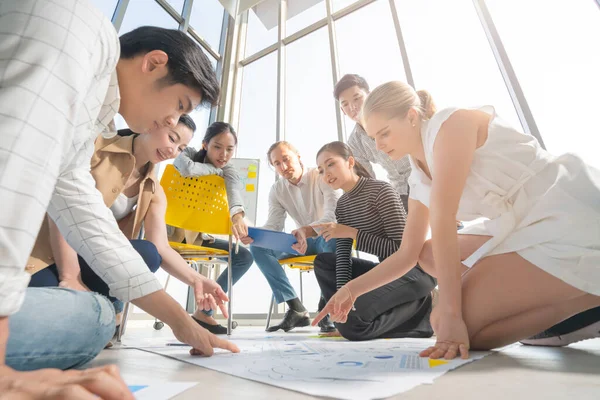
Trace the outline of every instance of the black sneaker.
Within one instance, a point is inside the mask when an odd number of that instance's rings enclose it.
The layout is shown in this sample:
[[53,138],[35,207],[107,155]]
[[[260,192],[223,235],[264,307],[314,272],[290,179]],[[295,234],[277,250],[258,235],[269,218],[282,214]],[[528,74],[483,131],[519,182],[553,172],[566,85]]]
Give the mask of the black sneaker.
[[278,325],[272,326],[267,329],[268,332],[274,332],[281,329],[287,332],[294,328],[299,327],[304,327],[310,325],[310,320],[308,316],[308,312],[306,311],[299,312],[291,309],[288,309],[282,321]]
[[318,325],[320,328],[320,333],[330,333],[336,331],[336,328],[334,324],[330,319],[330,315],[326,315],[321,321],[319,321]]
[[522,344],[536,346],[550,346],[557,347],[566,346],[570,344],[584,340],[600,337],[600,306],[592,309],[582,312],[542,332],[529,338],[520,341]]
[[[197,319],[192,316],[192,319],[201,326],[210,332],[216,335],[227,334],[227,327],[219,324],[215,325],[209,324],[204,322]],[[237,321],[232,321],[232,329],[235,329],[238,325]]]

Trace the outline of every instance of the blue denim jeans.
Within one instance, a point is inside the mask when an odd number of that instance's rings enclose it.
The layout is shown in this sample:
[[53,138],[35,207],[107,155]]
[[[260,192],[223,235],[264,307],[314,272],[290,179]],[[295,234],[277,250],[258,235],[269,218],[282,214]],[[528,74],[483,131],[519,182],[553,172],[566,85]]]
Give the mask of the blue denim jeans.
[[94,359],[114,335],[115,329],[115,314],[111,302],[103,296],[95,293],[83,292],[60,288],[27,288],[25,300],[20,310],[9,318],[9,329],[10,335],[7,345],[6,364],[14,369],[23,371],[50,368],[66,369],[79,367]]
[[[235,253],[235,245],[234,243],[231,262],[232,264],[232,284],[234,285],[248,270],[252,265],[254,260],[250,252],[247,248],[240,246],[238,253]],[[228,251],[229,249],[229,242],[221,239],[215,239],[214,243],[203,242],[202,246],[212,248]],[[228,268],[220,274],[220,275],[216,281],[220,286],[224,292],[227,292]],[[213,310],[204,310],[203,312],[207,315],[213,315]]]
[[[257,265],[267,280],[278,304],[298,297],[289,280],[284,270],[279,263],[278,260],[291,257],[296,257],[297,255],[276,251],[251,245],[250,250]],[[326,242],[322,237],[307,238],[307,250],[305,255],[314,255],[322,253],[335,253],[335,239]]]

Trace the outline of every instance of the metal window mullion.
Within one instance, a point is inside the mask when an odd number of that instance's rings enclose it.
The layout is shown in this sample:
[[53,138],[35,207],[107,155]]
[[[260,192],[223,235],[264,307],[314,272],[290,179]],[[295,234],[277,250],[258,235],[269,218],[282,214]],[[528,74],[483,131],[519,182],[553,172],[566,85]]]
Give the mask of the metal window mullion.
[[191,13],[193,5],[193,0],[185,0],[182,12],[182,16],[183,20],[180,24],[179,29],[184,32],[187,32],[190,22]]
[[223,91],[222,98],[225,102],[218,108],[217,119],[220,121],[225,121],[230,123],[235,129],[239,131],[239,117],[241,110],[241,96],[243,76],[243,67],[240,62],[244,55],[248,16],[248,12],[245,12],[236,18],[228,16],[228,24],[226,40],[226,44],[223,50],[223,76],[222,85]]
[[406,82],[411,86],[416,89],[409,60],[405,43],[402,32],[396,5],[394,0],[389,0],[390,7],[399,46],[403,63],[405,74]]
[[535,137],[539,142],[541,146],[545,149],[545,145],[538,129],[531,111],[515,73],[491,16],[484,0],[473,0],[473,3],[494,55],[520,121],[525,131]]
[[200,45],[203,49],[207,51],[212,57],[218,60],[222,57],[221,56],[218,51],[212,48],[210,44],[207,43],[205,39],[200,36],[192,26],[189,26],[188,29],[187,34],[194,38]]
[[129,0],[119,0],[116,7],[115,11],[113,14],[112,21],[114,27],[118,33],[122,24],[127,7],[129,3]]
[[[337,44],[335,26],[332,16],[333,10],[332,0],[326,0],[327,23],[330,51],[330,55],[332,71],[332,75],[334,86],[339,80],[339,59],[337,51]],[[334,99],[335,103],[336,119],[338,135],[338,140],[344,142],[345,142],[345,138],[343,125],[342,114],[339,106],[337,100]]]
[[183,20],[179,12],[178,12],[165,0],[153,0],[157,3],[174,19],[181,25],[181,24]]
[[285,37],[287,9],[287,0],[280,0],[279,4],[278,35],[277,74],[277,99],[276,122],[276,141],[285,140],[285,85],[286,71],[285,44],[282,42]]
[[[220,82],[221,92],[221,99],[223,99],[225,80],[223,75],[224,71],[225,53],[225,49],[228,36],[229,22],[230,17],[227,11],[223,10],[221,33],[220,37],[219,46],[219,52],[222,56],[218,59],[216,69],[216,75]],[[209,119],[209,123],[215,122],[217,117],[220,106],[218,107],[212,107]]]
[[252,63],[272,53],[277,51],[279,47],[279,43],[275,43],[261,50],[260,51],[249,56],[240,61],[241,65],[245,66]]
[[379,0],[361,0],[344,8],[333,13],[332,12],[332,17],[334,21],[339,19],[356,11],[368,5],[377,1]]

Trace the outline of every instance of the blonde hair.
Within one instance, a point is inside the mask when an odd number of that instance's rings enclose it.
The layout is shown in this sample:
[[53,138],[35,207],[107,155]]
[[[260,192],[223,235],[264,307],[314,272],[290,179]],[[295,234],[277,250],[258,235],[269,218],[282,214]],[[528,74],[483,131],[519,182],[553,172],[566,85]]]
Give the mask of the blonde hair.
[[430,93],[424,90],[415,91],[410,85],[399,81],[392,81],[381,85],[374,89],[368,96],[364,103],[363,114],[366,119],[370,113],[379,112],[390,118],[398,117],[403,118],[407,115],[410,109],[415,109],[419,114],[423,120],[428,120],[436,113],[436,107]]
[[281,146],[283,146],[290,150],[296,154],[299,155],[299,153],[295,146],[294,146],[290,143],[286,141],[282,140],[282,141],[275,142],[275,143],[271,145],[267,152],[267,156],[269,164],[272,165],[271,158],[271,153],[275,150]]

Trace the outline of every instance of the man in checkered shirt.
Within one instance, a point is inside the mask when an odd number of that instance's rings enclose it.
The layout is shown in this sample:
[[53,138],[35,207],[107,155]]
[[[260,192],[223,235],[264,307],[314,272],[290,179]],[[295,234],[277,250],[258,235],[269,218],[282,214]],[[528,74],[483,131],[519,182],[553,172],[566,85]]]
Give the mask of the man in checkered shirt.
[[[23,270],[46,211],[51,216],[69,243],[107,283],[112,295],[124,301],[129,301],[171,326],[176,337],[194,348],[193,353],[211,355],[215,346],[237,351],[235,345],[214,336],[197,325],[179,304],[167,294],[119,229],[110,210],[106,207],[90,173],[90,161],[98,133],[113,131],[112,120],[118,111],[132,130],[143,134],[160,126],[174,126],[183,113],[188,113],[202,104],[216,104],[220,87],[208,59],[194,42],[182,32],[144,26],[119,38],[110,22],[86,0],[8,0],[0,2],[0,197],[2,201],[0,212],[0,393],[27,393],[34,398],[52,393],[58,398],[69,398],[74,386],[105,398],[116,398],[127,391],[114,366],[86,372],[37,371],[26,376],[15,370],[35,370],[39,368],[72,368],[92,359],[114,333],[114,313],[108,301],[99,295],[56,288],[27,288],[29,275]],[[227,298],[215,282],[207,280],[199,284],[207,298],[197,300],[206,307]]]

